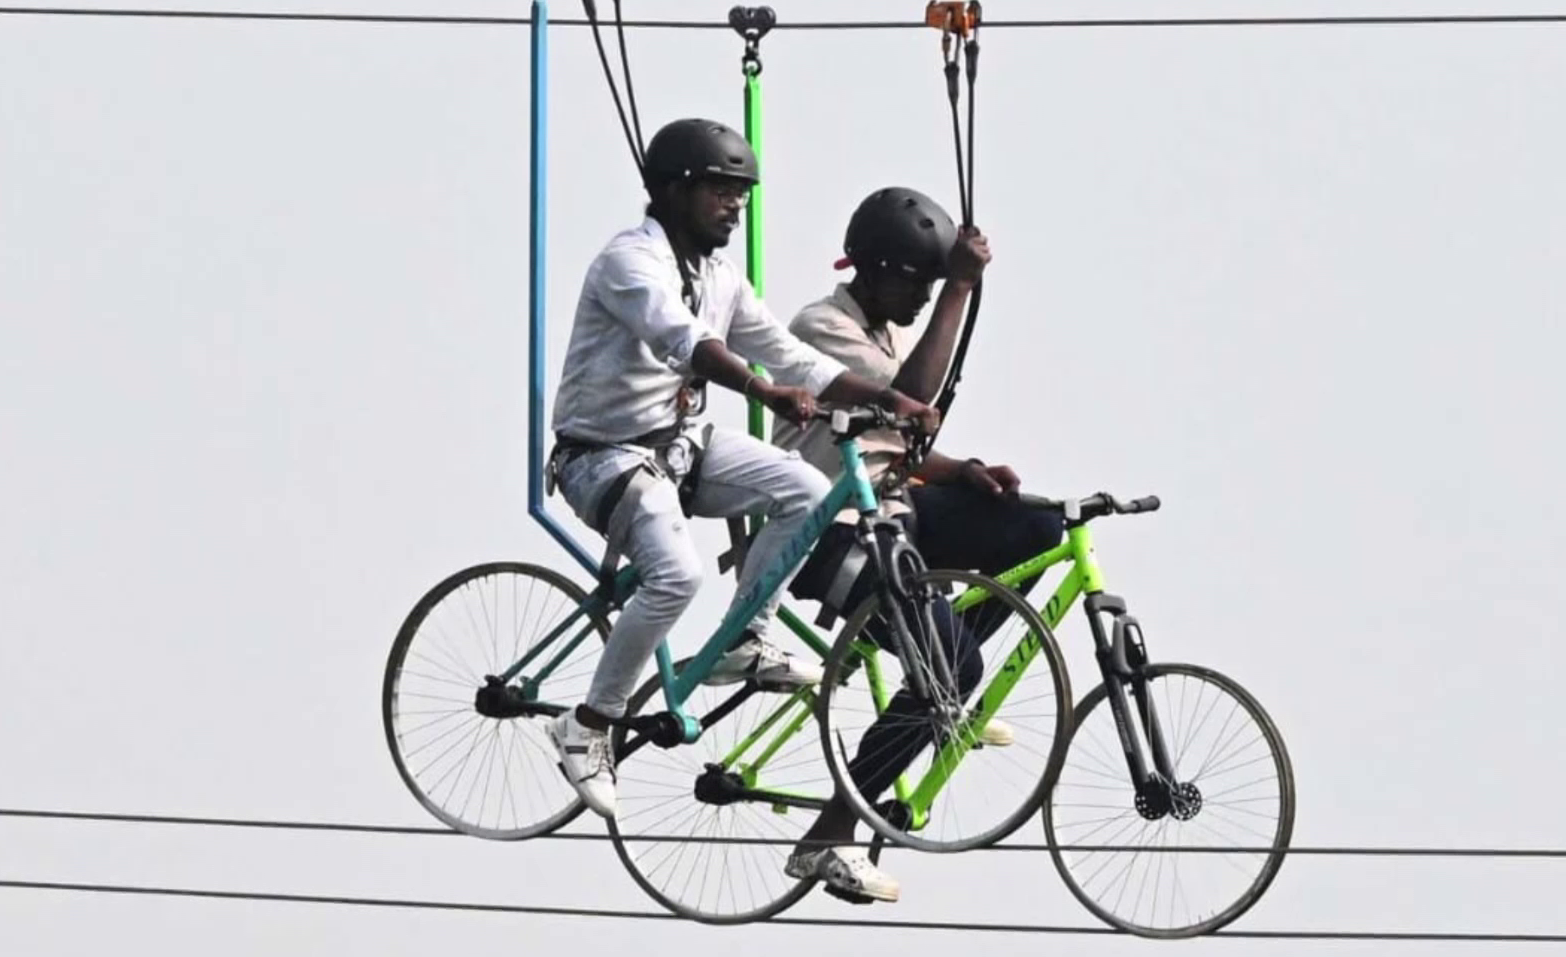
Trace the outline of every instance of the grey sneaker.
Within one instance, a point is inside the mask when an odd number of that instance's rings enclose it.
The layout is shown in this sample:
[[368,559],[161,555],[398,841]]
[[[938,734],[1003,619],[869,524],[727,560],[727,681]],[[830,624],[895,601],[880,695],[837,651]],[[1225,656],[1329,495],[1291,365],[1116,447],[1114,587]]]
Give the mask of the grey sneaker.
[[848,894],[888,902],[896,902],[900,895],[900,886],[896,879],[877,868],[869,859],[867,848],[851,846],[796,852],[789,857],[785,866],[785,874],[796,879],[815,878],[826,882],[829,887]]
[[753,637],[719,659],[703,683],[709,685],[725,685],[753,679],[769,689],[791,691],[820,684],[824,675],[819,665],[790,655],[759,638]]

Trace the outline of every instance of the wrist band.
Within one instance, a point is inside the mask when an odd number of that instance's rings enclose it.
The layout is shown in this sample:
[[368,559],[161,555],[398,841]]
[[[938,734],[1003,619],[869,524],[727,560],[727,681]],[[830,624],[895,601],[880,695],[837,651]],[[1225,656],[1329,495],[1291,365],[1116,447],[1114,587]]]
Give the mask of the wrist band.
[[755,380],[757,377],[755,373],[750,373],[742,387],[742,394],[749,399],[749,389],[751,382]]

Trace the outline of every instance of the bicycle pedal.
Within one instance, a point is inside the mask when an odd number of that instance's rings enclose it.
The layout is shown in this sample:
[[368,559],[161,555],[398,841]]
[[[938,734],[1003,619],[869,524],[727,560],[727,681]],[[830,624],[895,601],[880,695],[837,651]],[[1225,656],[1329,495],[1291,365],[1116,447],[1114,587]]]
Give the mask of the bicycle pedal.
[[851,904],[862,905],[872,904],[876,902],[874,898],[835,887],[830,884],[823,883],[823,890],[828,894]]
[[750,683],[754,686],[756,691],[760,693],[783,694],[792,694],[798,690],[797,686],[774,682],[768,682],[755,679],[749,679]]

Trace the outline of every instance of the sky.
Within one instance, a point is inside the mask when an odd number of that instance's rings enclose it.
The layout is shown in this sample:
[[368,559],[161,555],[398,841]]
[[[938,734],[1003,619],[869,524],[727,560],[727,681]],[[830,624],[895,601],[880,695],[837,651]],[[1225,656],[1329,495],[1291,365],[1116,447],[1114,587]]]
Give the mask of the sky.
[[[1557,613],[1566,544],[1566,387],[1557,371],[1566,343],[1565,26],[998,31],[982,36],[975,217],[992,241],[983,314],[942,449],[1010,464],[1038,494],[1159,494],[1162,511],[1100,524],[1097,548],[1112,589],[1131,601],[1155,657],[1218,667],[1257,695],[1286,736],[1298,787],[1296,845],[1566,847],[1555,678],[1566,666]],[[393,771],[379,719],[380,676],[393,635],[416,598],[450,571],[504,557],[582,573],[526,513],[528,36],[525,28],[9,17],[0,20],[0,681],[0,807],[432,825]],[[300,833],[0,819],[0,878],[653,910],[605,843]],[[766,299],[781,320],[830,290],[847,215],[875,187],[906,184],[958,205],[935,32],[776,34],[765,40]],[[759,955],[888,947],[919,957],[966,943],[950,932],[683,924],[1,890],[0,952],[51,957],[129,943],[131,953],[396,957],[465,948],[553,945],[589,956],[743,945]],[[1566,861],[1295,857],[1237,929],[1566,932],[1556,903]],[[547,303],[553,377],[584,267],[611,234],[639,220],[642,199],[587,30],[552,33]],[[882,862],[904,885],[900,904],[856,909],[817,893],[789,915],[1094,925],[1042,854],[892,854]],[[741,123],[740,41],[731,34],[636,31],[629,36],[644,129],[685,114]],[[1254,4],[992,1],[988,17],[1256,14]],[[1196,941],[1190,954],[1426,954],[1430,944]],[[697,531],[712,573],[672,643],[693,650],[732,594],[715,569],[724,525]],[[524,2],[271,3],[245,9],[522,15]],[[997,953],[1132,954],[1150,945],[1125,938],[972,937]],[[1078,695],[1096,683],[1086,628],[1078,616],[1059,630]],[[626,0],[626,16],[722,18],[726,3]],[[848,17],[841,3],[782,0],[785,19]],[[1365,12],[1363,5],[1279,1],[1269,15]],[[1476,12],[1479,3],[1377,3],[1375,12]],[[909,19],[922,4],[855,3],[853,17]],[[743,425],[739,402],[714,401],[713,416]],[[1013,840],[1043,841],[1036,820]]]

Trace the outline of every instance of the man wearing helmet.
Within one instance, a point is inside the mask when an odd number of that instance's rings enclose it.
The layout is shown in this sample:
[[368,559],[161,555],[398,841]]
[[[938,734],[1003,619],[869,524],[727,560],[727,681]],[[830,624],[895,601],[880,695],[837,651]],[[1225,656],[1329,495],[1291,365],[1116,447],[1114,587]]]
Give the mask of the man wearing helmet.
[[[854,278],[800,311],[788,327],[801,339],[875,383],[932,402],[950,363],[967,300],[991,257],[986,239],[978,230],[959,231],[947,213],[929,197],[912,189],[895,187],[876,190],[861,203],[850,220],[838,269],[854,267]],[[1015,494],[1020,482],[1010,467],[931,452],[913,477],[920,481],[899,495],[879,488],[885,513],[900,518],[927,566],[998,574],[1058,544],[1064,534],[1060,513],[1028,507]],[[853,842],[857,818],[840,796],[829,803],[789,860],[786,870],[796,876],[816,875],[849,899],[897,900],[897,881],[874,867],[860,848],[823,846],[820,842]],[[927,729],[900,716],[912,699],[906,690],[893,697],[885,715],[867,730],[848,772],[866,798],[874,803],[930,741]],[[844,615],[870,594],[873,583],[859,555],[845,515],[826,534],[793,583],[793,593]],[[829,430],[778,419],[773,428],[773,443],[801,455],[831,478],[842,468]],[[901,434],[888,431],[867,433],[859,441],[871,480],[880,486],[907,451]],[[982,616],[964,634],[943,636],[967,662],[958,669],[976,683],[983,671],[977,648],[1001,623],[1000,617]],[[991,747],[1011,744],[1012,732],[1002,721],[991,719],[980,740]],[[944,280],[927,328],[915,342],[910,328],[929,301],[937,279]],[[1037,581],[1036,577],[1017,586],[1025,594]]]
[[[585,701],[547,726],[567,777],[590,808],[608,819],[615,815],[615,774],[607,733],[611,720],[621,717],[645,663],[696,595],[703,568],[685,521],[688,516],[727,517],[760,512],[767,517],[737,584],[734,605],[739,604],[829,491],[830,483],[800,457],[736,431],[697,427],[707,381],[757,399],[783,420],[807,421],[816,397],[836,403],[875,406],[934,428],[936,410],[884,383],[875,385],[795,338],[775,319],[736,266],[716,251],[726,245],[758,176],[756,157],[743,137],[718,122],[690,118],[666,124],[647,144],[642,175],[651,200],[641,224],[615,235],[589,266],[580,294],[552,420],[557,438],[548,473],[576,514],[638,569],[640,584],[611,629]],[[777,603],[775,595],[707,679],[717,685],[755,678],[771,689],[793,690],[821,681],[820,667],[785,655],[762,638]],[[752,374],[745,360],[762,365],[778,384]]]

